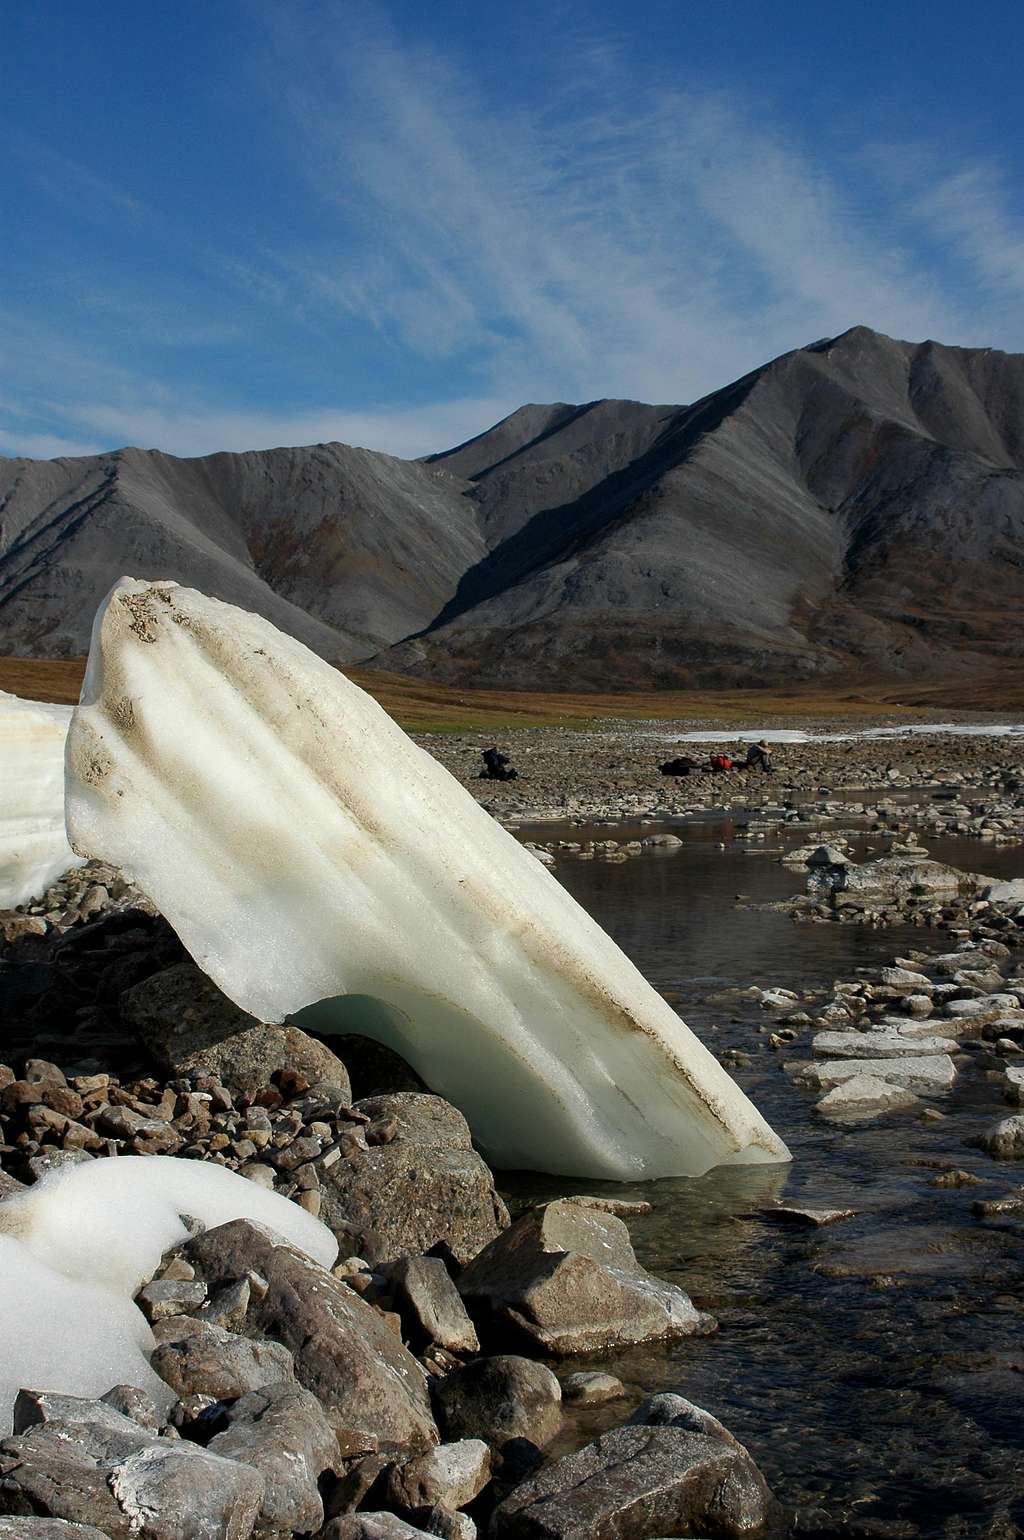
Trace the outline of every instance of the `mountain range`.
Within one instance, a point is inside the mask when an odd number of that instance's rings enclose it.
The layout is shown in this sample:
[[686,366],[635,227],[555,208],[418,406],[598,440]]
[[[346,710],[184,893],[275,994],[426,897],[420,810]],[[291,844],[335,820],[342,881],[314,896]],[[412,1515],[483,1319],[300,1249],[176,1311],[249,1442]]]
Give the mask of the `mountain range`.
[[413,462],[338,444],[183,459],[137,448],[57,460],[0,459],[0,652],[52,657],[86,652],[92,613],[118,575],[171,578],[260,613],[335,663],[355,662],[459,685],[561,690],[724,687],[820,677],[921,677],[981,670],[1024,655],[1018,619],[1024,594],[1024,355],[899,341],[857,327],[781,357],[687,407],[620,401],[526,406],[460,447]]

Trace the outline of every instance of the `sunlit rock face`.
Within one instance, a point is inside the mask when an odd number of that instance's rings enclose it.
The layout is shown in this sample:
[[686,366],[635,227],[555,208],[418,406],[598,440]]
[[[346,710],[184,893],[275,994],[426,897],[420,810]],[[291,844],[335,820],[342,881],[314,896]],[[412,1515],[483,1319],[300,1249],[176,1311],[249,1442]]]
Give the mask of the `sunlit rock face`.
[[461,1108],[488,1157],[501,1166],[616,1179],[698,1173],[722,1162],[784,1162],[787,1149],[725,1072],[601,929],[542,867],[370,698],[323,661],[262,619],[172,584],[121,581],[98,614],[85,684],[68,739],[67,817],[74,849],[121,866],[169,919],[198,963],[240,1006],[271,1023],[315,1004],[318,1030],[360,1032],[386,1042],[410,1062],[428,1085]]
[[13,907],[40,895],[69,868],[82,864],[68,845],[64,821],[64,745],[72,708],[25,699],[0,691],[0,908]]

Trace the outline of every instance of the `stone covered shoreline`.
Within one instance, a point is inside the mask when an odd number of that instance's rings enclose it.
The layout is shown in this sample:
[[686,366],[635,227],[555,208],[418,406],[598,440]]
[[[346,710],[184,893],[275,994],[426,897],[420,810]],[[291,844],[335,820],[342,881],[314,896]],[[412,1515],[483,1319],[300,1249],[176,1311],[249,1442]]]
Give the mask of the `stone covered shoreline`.
[[[340,1259],[330,1272],[243,1219],[196,1235],[170,1252],[137,1297],[157,1341],[152,1363],[168,1388],[165,1401],[123,1385],[94,1401],[25,1389],[0,1448],[0,1537],[316,1537],[320,1540],[414,1540],[415,1536],[637,1540],[666,1535],[833,1536],[866,1534],[857,1514],[818,1509],[794,1492],[778,1503],[750,1455],[711,1413],[674,1394],[651,1395],[587,1366],[589,1355],[714,1332],[713,1316],[639,1266],[625,1221],[644,1206],[585,1196],[509,1211],[458,1110],[429,1092],[401,1060],[361,1038],[322,1040],[246,1017],[203,977],[154,908],[113,869],[91,862],[34,904],[0,916],[0,1164],[7,1193],[61,1165],[130,1154],[213,1161],[289,1198],[326,1222],[341,1239]],[[777,990],[760,1001],[780,1074],[808,1093],[808,1115],[825,1119],[942,1118],[942,1098],[958,1076],[986,1087],[992,1122],[978,1149],[995,1174],[1023,1155],[1024,978],[1015,960],[1024,938],[1024,901],[910,882],[845,900],[843,918],[920,923],[937,931],[932,948],[893,958],[891,967],[837,983],[825,1000]],[[775,775],[661,777],[656,766],[677,751],[645,728],[595,733],[536,731],[500,739],[521,778],[505,784],[478,780],[483,734],[420,738],[501,821],[657,818],[735,803],[762,808],[745,837],[755,840],[791,821],[808,827],[802,862],[813,877],[820,823],[850,811],[845,793],[872,787],[871,813],[889,827],[894,860],[915,867],[915,841],[940,830],[1011,844],[1024,839],[1024,747],[1014,738],[780,745]],[[975,1202],[978,1224],[1020,1225],[1021,1191],[1008,1180]],[[851,1212],[776,1205],[777,1221],[814,1228],[850,1219]],[[642,854],[611,838],[605,850],[537,849],[542,860]],[[890,797],[920,788],[954,795],[908,808]],[[950,1189],[973,1180],[951,1161],[939,1177]],[[823,866],[835,872],[845,863],[840,836]],[[807,906],[838,918],[830,896],[818,894]]]

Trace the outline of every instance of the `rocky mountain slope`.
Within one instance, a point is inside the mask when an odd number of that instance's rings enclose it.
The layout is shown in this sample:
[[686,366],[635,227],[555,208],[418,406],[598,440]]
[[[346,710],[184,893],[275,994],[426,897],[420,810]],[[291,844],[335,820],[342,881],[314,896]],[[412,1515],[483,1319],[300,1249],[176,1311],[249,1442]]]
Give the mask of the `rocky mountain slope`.
[[1024,594],[1024,355],[901,342],[858,328],[783,356],[687,408],[614,401],[525,407],[469,443],[417,463],[335,445],[183,460],[133,449],[83,460],[0,461],[0,648],[51,656],[86,649],[88,618],[111,580],[123,571],[176,578],[260,612],[335,661],[362,661],[451,683],[559,689],[719,686],[830,674],[889,676],[966,672],[1024,655],[1015,616]]

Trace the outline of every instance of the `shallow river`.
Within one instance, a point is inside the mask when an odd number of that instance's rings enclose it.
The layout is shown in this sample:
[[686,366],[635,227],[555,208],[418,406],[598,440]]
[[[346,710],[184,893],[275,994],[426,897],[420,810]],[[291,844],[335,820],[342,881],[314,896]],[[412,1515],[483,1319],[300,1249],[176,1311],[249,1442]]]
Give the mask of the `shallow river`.
[[[744,853],[731,820],[659,825],[539,826],[519,832],[535,840],[629,838],[671,828],[685,846],[616,863],[559,859],[557,877],[608,931],[714,1051],[737,1046],[752,1057],[734,1076],[787,1141],[795,1157],[791,1167],[722,1169],[696,1181],[672,1180],[603,1190],[650,1199],[655,1212],[629,1222],[639,1257],[657,1275],[676,1281],[720,1320],[716,1335],[586,1362],[618,1374],[636,1392],[673,1388],[716,1414],[749,1448],[782,1502],[799,1510],[798,1534],[1011,1538],[1024,1532],[1024,1226],[973,1217],[970,1204],[1018,1185],[1024,1175],[964,1145],[964,1140],[1008,1113],[997,1087],[963,1056],[963,1072],[937,1123],[907,1113],[838,1129],[815,1115],[813,1095],[793,1088],[780,1067],[785,1057],[806,1057],[807,1034],[794,1048],[775,1053],[767,1042],[773,1014],[745,1001],[713,999],[727,986],[782,985],[805,993],[855,978],[857,967],[887,964],[908,949],[950,950],[949,938],[926,929],[796,924],[786,914],[736,906],[739,893],[758,903],[798,892],[802,877],[768,853]],[[935,858],[996,877],[1024,875],[1024,848],[997,849],[973,839],[923,839]],[[823,1230],[786,1229],[758,1212],[783,1193],[788,1201],[857,1208],[857,1218]],[[568,1191],[602,1191],[601,1184],[516,1176],[501,1183],[513,1202]],[[570,1421],[563,1443],[569,1447],[624,1418],[619,1402]],[[980,1176],[980,1186],[936,1187],[935,1175],[952,1166]],[[806,827],[785,840],[807,843]]]

